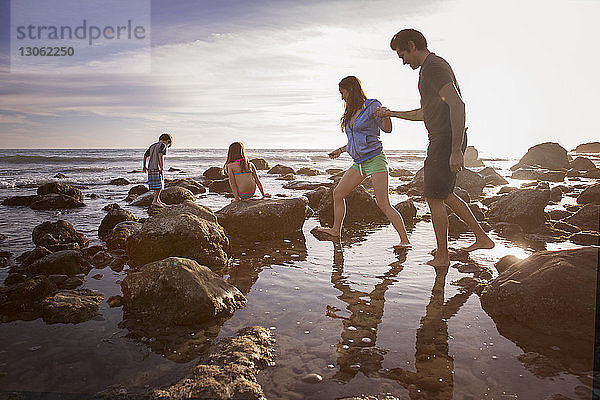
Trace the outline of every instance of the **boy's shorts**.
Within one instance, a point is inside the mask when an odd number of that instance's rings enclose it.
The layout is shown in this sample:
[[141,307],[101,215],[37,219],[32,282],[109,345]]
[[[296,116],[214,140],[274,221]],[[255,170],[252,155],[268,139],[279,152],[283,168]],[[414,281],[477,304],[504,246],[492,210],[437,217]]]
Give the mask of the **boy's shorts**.
[[383,152],[359,164],[353,163],[354,164],[350,167],[356,170],[363,175],[369,176],[375,173],[382,172],[388,172],[387,160]]
[[148,171],[148,186],[150,190],[159,190],[164,188],[164,181],[163,176],[161,171],[155,170],[157,171],[151,170],[153,171]]
[[[456,181],[456,174],[451,171],[449,164],[452,146],[452,140],[451,133],[437,136],[430,139],[427,151],[427,155],[424,165],[424,190],[423,194],[425,198],[438,199],[445,200],[448,196],[454,192]],[[462,149],[463,155],[466,148],[467,140],[465,132]]]

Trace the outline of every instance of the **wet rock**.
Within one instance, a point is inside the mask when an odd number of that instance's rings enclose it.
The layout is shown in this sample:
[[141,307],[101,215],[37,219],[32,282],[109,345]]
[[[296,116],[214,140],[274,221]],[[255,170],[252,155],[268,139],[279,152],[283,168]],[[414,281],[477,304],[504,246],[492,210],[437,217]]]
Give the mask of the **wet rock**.
[[558,221],[551,226],[555,229],[557,229],[566,232],[574,233],[575,232],[579,232],[580,230],[578,227],[562,221]]
[[600,153],[600,142],[589,142],[591,143],[586,143],[578,145],[573,151],[579,153]]
[[112,179],[109,183],[109,185],[115,185],[120,186],[132,184],[127,179],[123,178],[114,178],[116,179]]
[[568,217],[572,215],[572,213],[566,210],[562,209],[554,209],[548,211],[548,215],[551,220],[560,220]]
[[155,398],[160,399],[183,398],[205,398],[263,400],[265,396],[257,381],[256,376],[259,370],[265,368],[272,359],[272,353],[271,348],[273,341],[268,330],[261,327],[249,327],[238,331],[236,338],[225,338],[220,341],[216,350],[203,357],[198,365],[193,369],[189,375],[174,385],[163,389],[156,390],[151,394]]
[[503,324],[516,324],[527,327],[535,332],[547,335],[565,335],[593,343],[595,318],[594,308],[596,295],[596,276],[598,249],[591,247],[557,251],[540,251],[521,261],[514,263],[491,282],[481,297],[482,308],[493,318],[500,331]]
[[522,227],[519,225],[514,223],[500,222],[493,225],[494,230],[500,235],[512,239],[517,238],[522,236],[524,232]]
[[129,174],[136,173],[142,173],[142,171],[140,170],[135,169],[131,171],[126,172]]
[[141,184],[133,186],[128,192],[128,194],[124,201],[130,202],[137,198],[139,196],[143,194],[148,192],[149,190],[147,186],[142,184]]
[[595,164],[588,158],[586,157],[577,156],[571,163],[570,168],[579,171],[587,171],[596,168]]
[[296,172],[297,175],[314,176],[320,175],[323,173],[322,172],[316,169],[308,167],[303,167],[299,169]]
[[122,249],[126,249],[127,239],[136,232],[140,230],[143,224],[135,221],[123,221],[114,226],[113,228],[105,239],[107,246],[108,250]]
[[331,169],[326,169],[326,173],[330,174],[331,175],[335,175],[344,172],[344,170],[339,168],[329,168]]
[[448,216],[448,231],[449,235],[453,236],[457,236],[462,233],[470,231],[468,225],[464,222],[456,214],[452,213]]
[[574,214],[563,221],[573,225],[574,225],[584,230],[599,231],[599,215],[600,205],[596,204],[587,204],[582,207]]
[[579,180],[578,178],[582,176],[582,172],[579,171],[574,169],[570,169],[566,171],[566,177],[570,178],[574,178],[568,180]]
[[58,274],[76,275],[82,273],[87,273],[91,268],[88,262],[80,251],[72,250],[63,250],[45,256],[39,259],[22,269],[24,271],[29,275],[37,275],[41,274],[45,275]]
[[78,243],[74,242],[70,242],[72,243],[57,244],[53,245],[48,245],[47,248],[50,251],[54,253],[55,252],[66,250],[79,250],[81,249]]
[[282,175],[291,174],[295,174],[295,172],[293,168],[279,164],[271,168],[267,173],[270,174],[277,174]]
[[33,242],[38,246],[48,247],[53,245],[70,243],[74,242],[78,243],[81,247],[87,246],[89,239],[82,233],[77,231],[72,224],[64,220],[58,220],[55,222],[51,222],[47,221],[37,226],[33,229],[32,236]]
[[28,317],[28,319],[36,319],[39,315],[39,306],[38,301],[57,291],[56,285],[46,276],[36,276],[23,282],[10,285],[6,287],[0,287],[0,322],[12,321],[21,317]]
[[211,268],[221,268],[226,265],[228,258],[226,251],[229,246],[229,241],[222,227],[216,223],[217,219],[210,209],[188,201],[180,205],[167,207],[160,214],[148,218],[143,224],[141,228],[127,239],[127,250],[131,265],[141,265],[173,256],[190,258]]
[[600,183],[597,183],[585,189],[577,198],[577,203],[582,204],[590,204],[588,203],[596,204],[600,204]]
[[582,177],[587,178],[600,179],[600,170],[599,168],[595,168],[585,172],[582,176]]
[[296,177],[293,173],[290,173],[282,175],[277,178],[274,179],[278,180],[281,180],[292,181],[296,179]]
[[103,219],[98,229],[98,235],[100,239],[106,239],[106,237],[110,235],[114,227],[119,223],[125,221],[137,221],[137,217],[129,211],[121,208],[110,210],[107,214]]
[[494,265],[499,274],[505,271],[512,265],[517,262],[523,260],[513,255],[506,255],[499,259]]
[[100,251],[93,256],[90,262],[96,268],[100,269],[104,268],[110,264],[114,259],[114,257],[107,251]]
[[249,239],[256,240],[277,238],[301,230],[305,221],[308,209],[308,201],[306,197],[284,199],[253,199],[231,203],[216,213],[219,223],[231,238],[238,239]]
[[99,293],[89,289],[82,289],[78,290],[66,290],[60,291],[45,299],[41,303],[42,313],[42,317],[46,323],[50,324],[57,323],[80,323],[91,319],[98,315],[98,306],[104,300],[103,296]]
[[168,171],[169,172],[181,172],[182,170],[178,168],[172,167],[170,167]]
[[30,208],[36,210],[43,210],[66,209],[71,209],[75,208],[84,207],[85,205],[84,203],[70,196],[62,194],[45,194],[47,195],[37,196],[29,205]]
[[412,199],[407,199],[407,200],[397,203],[394,207],[401,215],[403,219],[406,224],[413,224],[417,213],[417,210]]
[[521,189],[505,195],[490,205],[486,215],[489,220],[495,222],[506,222],[518,224],[526,230],[535,228],[543,224],[545,220],[544,209],[547,205],[550,199],[550,192],[547,190],[533,189]]
[[555,171],[560,170],[566,170],[570,168],[570,164],[566,149],[565,149],[557,143],[548,142],[536,145],[530,148],[517,164],[513,165],[510,169],[514,171],[520,168],[529,167],[542,168]]
[[326,192],[327,194],[328,188],[324,186],[319,186],[319,187],[315,189],[308,192],[304,193],[304,195],[309,201],[309,205],[311,209],[316,210],[319,206],[321,199]]
[[582,205],[565,205],[564,207],[567,211],[571,213],[575,213],[581,209],[582,207]]
[[84,199],[83,194],[81,190],[77,188],[67,184],[56,182],[51,182],[40,186],[37,190],[37,195],[42,196],[49,194],[59,194],[68,196],[82,203]]
[[[189,190],[182,187],[176,186],[172,186],[161,191],[160,195],[160,199],[165,203],[169,205],[180,204],[187,200],[194,201],[195,197],[193,193]],[[152,203],[154,195],[154,191],[150,191],[137,197],[131,204],[132,206],[146,207],[150,206]]]
[[232,190],[228,179],[225,179],[221,180],[216,180],[212,181],[209,185],[209,190],[210,192],[223,193],[232,193]]
[[186,179],[165,180],[165,186],[168,187],[177,186],[185,188],[191,191],[195,195],[205,193],[207,189],[203,185],[191,178],[184,178]]
[[46,248],[42,246],[38,246],[33,250],[25,252],[16,258],[16,261],[20,263],[22,267],[23,266],[27,266],[31,264],[35,261],[43,257],[52,253]]
[[562,182],[566,176],[566,172],[562,171],[555,171],[540,169],[526,169],[522,168],[514,171],[511,176],[513,179],[532,180],[537,180],[555,182]]
[[254,158],[249,161],[252,163],[253,163],[257,170],[266,170],[270,169],[270,167],[267,161],[262,158]]
[[9,273],[7,277],[5,279],[4,284],[7,286],[23,282],[27,279],[27,276],[23,274],[19,273]]
[[322,186],[331,186],[331,184],[327,183],[312,182],[306,181],[290,181],[292,182],[285,183],[282,187],[286,189],[303,190],[313,190],[318,188]]
[[[362,185],[358,185],[345,199],[347,208],[345,222],[363,221],[372,222],[379,222],[384,223],[388,222],[387,218],[377,205],[374,198],[370,195]],[[319,219],[321,223],[331,225],[333,222],[333,189],[328,189],[321,199],[318,210]]]
[[313,384],[321,382],[323,379],[321,375],[315,373],[311,373],[304,376],[303,376],[301,380],[304,382]]
[[517,189],[519,188],[508,186],[503,186],[498,192],[499,195],[513,192],[520,189]]
[[561,199],[563,194],[560,188],[556,187],[555,187],[550,190],[550,201],[555,202],[560,202]]
[[414,174],[410,171],[406,169],[400,168],[396,168],[394,169],[390,169],[389,172],[389,176],[394,177],[412,177],[413,175]]
[[123,303],[123,297],[120,295],[113,295],[115,296],[110,296],[107,301],[107,302],[111,308],[117,307],[121,307]]
[[187,325],[204,322],[223,314],[231,314],[245,302],[245,298],[239,290],[223,280],[208,268],[199,264],[193,260],[177,257],[170,257],[165,259],[147,264],[129,272],[121,284],[123,295],[124,310],[141,318],[154,320],[167,325]]
[[86,259],[91,259],[97,252],[105,250],[105,247],[101,245],[94,245],[81,249],[82,253]]
[[227,178],[227,174],[225,173],[221,167],[210,167],[210,168],[206,170],[203,174],[204,178],[207,180],[222,180]]
[[61,173],[60,173],[58,173],[53,177],[59,179],[64,179],[69,177],[67,176],[66,175]]
[[482,193],[482,191],[486,183],[482,176],[475,172],[465,168],[458,172],[456,178],[456,186],[463,189],[467,191],[472,198],[478,198]]
[[2,205],[9,206],[28,206],[32,204],[39,197],[36,195],[27,195],[23,196],[15,196],[7,198],[2,201]]
[[468,168],[479,167],[483,167],[484,163],[479,159],[479,155],[477,150],[472,146],[467,146],[464,153],[464,166]]
[[482,176],[484,180],[486,185],[496,186],[509,184],[507,180],[495,171],[495,169],[491,167],[487,167],[478,172],[480,176]]
[[600,245],[600,234],[596,232],[579,232],[573,234],[568,237],[569,240],[574,243],[579,245],[588,246],[592,245],[596,246]]

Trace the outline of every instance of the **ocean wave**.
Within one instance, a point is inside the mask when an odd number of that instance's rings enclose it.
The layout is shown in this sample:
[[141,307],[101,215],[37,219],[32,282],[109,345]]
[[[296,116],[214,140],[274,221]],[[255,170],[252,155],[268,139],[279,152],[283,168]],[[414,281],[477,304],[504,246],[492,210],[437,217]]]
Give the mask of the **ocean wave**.
[[0,156],[0,163],[15,164],[35,164],[52,163],[56,164],[67,163],[85,163],[105,161],[122,161],[137,160],[137,158],[129,157],[113,157],[71,156],[53,156],[31,155],[10,155],[6,156]]

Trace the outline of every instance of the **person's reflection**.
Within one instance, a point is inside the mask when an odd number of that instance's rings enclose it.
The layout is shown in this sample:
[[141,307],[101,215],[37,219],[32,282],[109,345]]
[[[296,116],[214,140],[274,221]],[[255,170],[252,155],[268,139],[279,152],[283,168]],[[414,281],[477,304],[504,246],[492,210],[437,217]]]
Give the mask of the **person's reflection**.
[[391,264],[389,270],[378,279],[382,279],[370,293],[352,288],[347,276],[343,275],[343,252],[340,244],[334,242],[334,263],[331,278],[334,287],[342,293],[337,298],[348,304],[346,308],[350,313],[349,317],[337,316],[335,308],[328,306],[327,316],[342,319],[343,329],[340,340],[337,345],[337,364],[340,368],[333,378],[346,382],[351,381],[360,370],[365,376],[375,376],[382,367],[385,351],[376,347],[377,327],[381,323],[384,311],[385,294],[389,286],[396,281],[394,277],[403,269],[402,264],[406,258],[406,254],[398,261]]
[[426,308],[426,314],[422,319],[416,334],[415,372],[397,368],[380,372],[380,376],[395,380],[401,385],[408,389],[411,399],[453,399],[453,376],[454,366],[453,359],[448,352],[448,319],[455,315],[472,293],[472,290],[461,291],[444,303],[445,279],[449,268],[445,267],[436,269],[436,276],[430,301]]

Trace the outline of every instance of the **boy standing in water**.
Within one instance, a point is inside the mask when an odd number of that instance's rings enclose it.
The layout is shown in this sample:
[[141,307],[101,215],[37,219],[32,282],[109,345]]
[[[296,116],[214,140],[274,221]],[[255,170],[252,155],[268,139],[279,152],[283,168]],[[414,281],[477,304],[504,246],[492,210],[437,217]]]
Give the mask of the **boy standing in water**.
[[[148,172],[148,185],[150,190],[154,190],[154,197],[151,205],[161,207],[167,206],[160,199],[160,193],[164,186],[164,179],[163,175],[164,165],[164,156],[167,152],[167,148],[172,146],[172,136],[168,133],[162,133],[159,138],[159,141],[151,145],[145,152],[143,160],[143,172]],[[148,159],[148,165],[145,164]]]

